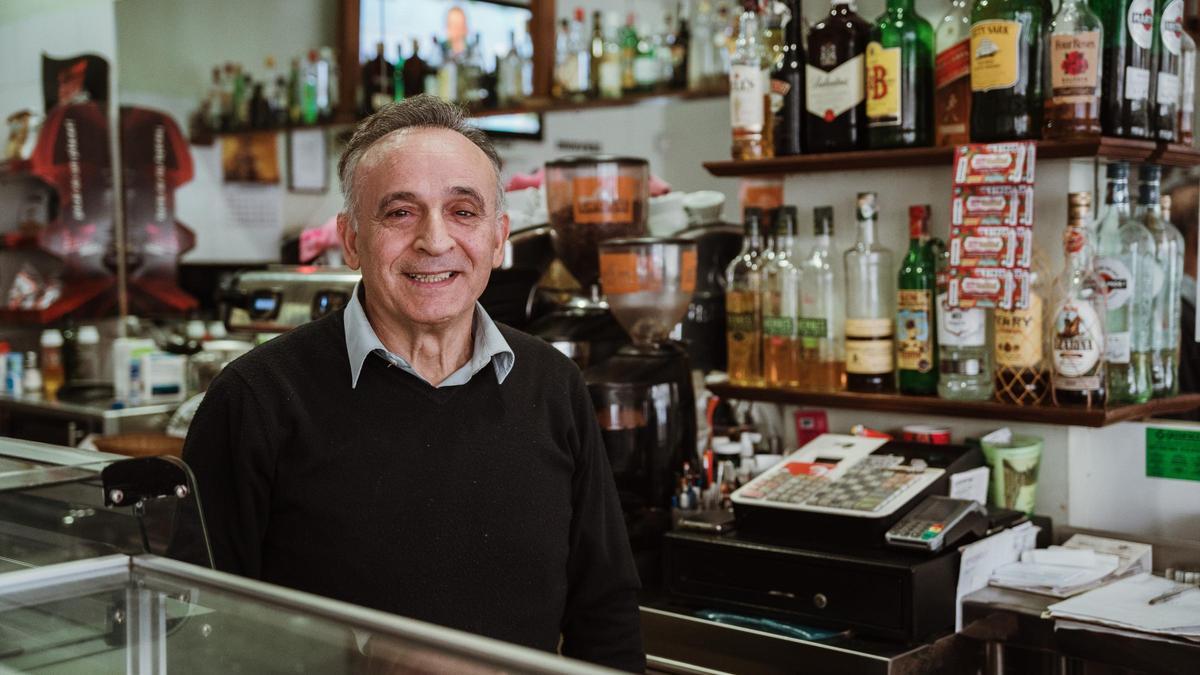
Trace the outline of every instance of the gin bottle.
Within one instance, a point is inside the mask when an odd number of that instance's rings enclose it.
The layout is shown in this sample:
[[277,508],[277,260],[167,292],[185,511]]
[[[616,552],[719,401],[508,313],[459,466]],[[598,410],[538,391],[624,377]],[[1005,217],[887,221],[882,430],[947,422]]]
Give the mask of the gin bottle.
[[938,296],[936,300],[938,353],[939,364],[938,395],[942,398],[953,400],[990,400],[993,395],[993,317],[990,309],[979,307],[964,308],[950,307],[946,280],[949,255],[948,249],[939,257]]
[[763,265],[762,340],[765,385],[776,387],[794,387],[800,383],[798,322],[800,317],[801,272],[794,262],[794,247],[796,232],[796,207],[786,206],[781,208],[775,222],[775,255]]
[[899,389],[902,394],[931,395],[936,394],[938,377],[935,330],[934,296],[936,291],[936,260],[928,244],[928,221],[930,209],[928,205],[916,205],[909,208],[910,247],[901,263],[898,276],[896,336],[897,344],[897,365]]
[[816,242],[812,250],[801,263],[800,308],[801,316],[799,321],[801,386],[812,390],[823,391],[837,391],[844,387],[845,371],[842,329],[844,317],[844,305],[838,297],[840,286],[834,257],[831,251],[831,240],[833,233],[833,208],[828,206],[814,208],[814,235]]
[[857,201],[858,241],[845,254],[846,290],[845,347],[848,391],[871,393],[891,393],[895,388],[893,337],[893,325],[895,292],[892,253],[878,242],[876,235],[876,193],[859,193]]
[[759,385],[762,380],[761,337],[762,241],[760,228],[762,214],[759,208],[750,207],[745,209],[744,241],[742,250],[726,270],[727,357],[729,378],[732,384],[749,385]]
[[1115,162],[1108,165],[1106,207],[1096,226],[1097,256],[1095,262],[1096,271],[1106,285],[1105,354],[1108,400],[1114,404],[1143,403],[1151,397],[1150,365],[1151,311],[1150,282],[1147,273],[1153,261],[1153,240],[1145,226],[1133,218],[1128,185],[1129,164],[1125,162]]
[[1179,385],[1177,377],[1180,342],[1181,293],[1183,261],[1183,239],[1180,233],[1163,215],[1160,199],[1161,166],[1144,164],[1139,171],[1139,196],[1136,217],[1149,231],[1154,243],[1154,262],[1150,270],[1149,293],[1151,297],[1151,375],[1153,398],[1177,395]]
[[1052,357],[1052,397],[1055,405],[1079,405],[1087,407],[1104,407],[1106,392],[1104,353],[1105,349],[1104,325],[1106,288],[1104,282],[1094,273],[1093,252],[1087,225],[1091,209],[1091,194],[1084,192],[1068,194],[1069,221],[1064,234],[1064,269],[1056,281],[1051,322],[1047,336],[1047,347]]

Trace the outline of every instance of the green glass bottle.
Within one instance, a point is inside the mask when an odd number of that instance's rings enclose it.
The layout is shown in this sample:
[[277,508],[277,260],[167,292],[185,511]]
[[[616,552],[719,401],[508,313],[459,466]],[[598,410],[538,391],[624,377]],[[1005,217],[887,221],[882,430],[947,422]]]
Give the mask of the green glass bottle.
[[934,32],[930,23],[916,13],[913,0],[888,0],[885,12],[876,20],[866,52],[866,104],[868,123],[868,143],[871,148],[914,147],[931,145],[933,136]]
[[1041,0],[976,0],[971,13],[971,78],[972,98],[970,133],[972,142],[989,142],[1038,138],[1042,128],[1043,108],[1044,8]]
[[898,278],[896,340],[897,367],[900,392],[904,394],[936,395],[938,382],[934,303],[936,288],[936,256],[933,248],[927,245],[930,206],[926,205],[913,205],[909,209],[910,248],[902,261]]

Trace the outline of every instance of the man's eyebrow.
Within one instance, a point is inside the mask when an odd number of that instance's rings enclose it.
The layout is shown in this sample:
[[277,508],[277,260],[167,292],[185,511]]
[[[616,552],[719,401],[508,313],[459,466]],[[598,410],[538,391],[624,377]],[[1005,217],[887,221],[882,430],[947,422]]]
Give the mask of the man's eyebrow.
[[467,197],[476,201],[480,204],[486,206],[486,202],[481,193],[476,189],[466,186],[452,186],[448,191],[451,195]]
[[419,201],[415,193],[407,191],[396,191],[388,194],[381,198],[378,204],[378,212],[381,213],[391,203],[395,201]]

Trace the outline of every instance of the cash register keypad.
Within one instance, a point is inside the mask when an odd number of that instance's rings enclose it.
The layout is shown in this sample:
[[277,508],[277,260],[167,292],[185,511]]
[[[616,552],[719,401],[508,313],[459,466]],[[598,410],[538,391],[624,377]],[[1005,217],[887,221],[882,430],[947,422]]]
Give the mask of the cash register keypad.
[[896,455],[870,455],[850,468],[838,479],[832,480],[825,476],[806,474],[793,474],[783,467],[745,496],[775,502],[867,512],[877,512],[923,475],[921,471],[893,470],[904,462],[904,458]]

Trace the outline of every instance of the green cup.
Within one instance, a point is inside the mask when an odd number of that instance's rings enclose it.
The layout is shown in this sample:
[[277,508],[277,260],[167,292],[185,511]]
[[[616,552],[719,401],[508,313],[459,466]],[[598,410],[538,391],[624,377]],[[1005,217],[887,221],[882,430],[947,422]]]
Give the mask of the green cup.
[[1036,491],[1043,441],[1041,437],[1014,434],[1009,442],[981,441],[982,450],[990,469],[990,497],[989,502],[991,506],[1013,509],[1032,514],[1036,504]]

